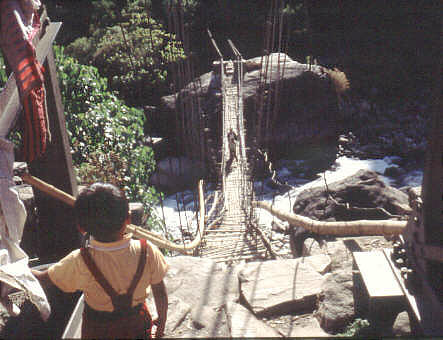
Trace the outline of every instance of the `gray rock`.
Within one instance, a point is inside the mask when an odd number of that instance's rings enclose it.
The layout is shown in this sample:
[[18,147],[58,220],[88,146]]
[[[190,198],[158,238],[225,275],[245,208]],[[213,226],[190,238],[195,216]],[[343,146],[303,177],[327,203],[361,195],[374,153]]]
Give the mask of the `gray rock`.
[[199,304],[192,309],[191,314],[192,325],[195,329],[193,332],[195,336],[202,336],[211,338],[216,337],[229,337],[230,332],[229,332],[226,314],[223,308],[215,308]]
[[303,247],[303,254],[309,256],[323,254],[325,253],[325,251],[314,238],[307,238],[304,240]]
[[318,310],[316,314],[322,328],[328,332],[333,332],[333,333],[342,329],[353,319],[354,315],[353,283],[352,278],[352,273],[348,271],[336,271],[325,276]]
[[405,170],[397,166],[392,166],[387,168],[386,168],[383,174],[386,176],[394,178],[397,178],[405,174]]
[[165,332],[166,335],[171,334],[179,327],[186,317],[191,310],[191,306],[180,299],[174,296],[168,296],[168,317]]
[[329,271],[331,267],[331,259],[328,255],[322,254],[317,254],[319,255],[315,255],[302,258],[301,261],[303,261],[308,264],[315,270],[322,275]]
[[321,291],[321,286],[323,282],[323,277],[307,262],[297,259],[287,259],[285,260],[277,260],[262,262],[252,262],[246,263],[239,275],[241,299],[249,309],[253,311],[255,315],[260,317],[300,311],[311,311],[316,307],[317,297]]
[[296,316],[292,316],[290,321],[276,327],[276,329],[286,337],[295,338],[308,338],[327,337],[331,336],[321,328],[317,319],[308,313],[307,315]]
[[207,306],[201,305],[198,306],[192,309],[191,316],[192,322],[194,326],[198,329],[204,328],[208,328],[212,325],[215,324],[215,320],[217,319],[217,315],[218,313],[212,308]]
[[230,336],[233,338],[254,338],[261,337],[259,338],[274,337],[280,337],[282,336],[274,329],[270,327],[263,322],[259,320],[247,309],[241,305],[233,302],[226,303],[226,311],[229,328],[231,333]]
[[221,264],[218,264],[212,260],[202,258],[185,256],[167,257],[170,268],[165,278],[165,282],[167,289],[169,295],[177,297],[189,305],[193,306],[197,303],[216,308],[220,307],[228,301],[238,298],[239,294],[237,271],[236,267],[227,267]]
[[346,246],[343,241],[339,240],[337,241],[333,241],[327,242],[326,247],[326,253],[330,256],[331,260],[331,271],[347,271],[352,272],[352,264],[353,260],[351,251]]
[[223,264],[219,264],[209,259],[186,256],[179,256],[175,257],[167,257],[167,261],[170,267],[164,280],[168,294],[169,300],[168,318],[165,336],[170,337],[200,338],[229,337],[229,332],[226,317],[222,307],[228,302],[238,298],[239,294],[238,283],[238,268],[233,266],[229,267]]
[[[408,203],[408,196],[399,190],[386,185],[378,176],[375,172],[366,170],[360,170],[355,174],[340,181],[328,183],[329,194],[340,204],[335,204],[333,200],[329,198],[325,187],[318,187],[306,190],[299,194],[293,208],[294,213],[323,221],[328,220],[346,221],[350,220],[373,219],[387,219],[390,217],[379,209],[367,209],[370,208],[382,208],[390,214],[397,215],[403,215],[406,219],[411,210]],[[346,203],[358,209],[347,209],[345,205]]]
[[403,312],[399,313],[394,323],[392,331],[394,335],[399,336],[404,336],[411,335],[411,329],[409,316],[407,312]]
[[[294,61],[286,55],[274,53],[268,57],[264,55],[262,67],[262,56],[247,60],[243,82],[244,114],[247,122],[252,122],[256,112],[256,103],[260,94],[264,92],[271,94],[274,90],[276,81],[281,80],[279,109],[277,115],[275,133],[270,136],[273,142],[286,146],[316,139],[316,140],[338,136],[338,124],[341,118],[338,114],[337,96],[329,76],[323,67],[315,65],[311,66]],[[220,75],[212,71],[195,79],[176,94],[166,96],[161,98],[161,103],[154,117],[151,117],[150,124],[163,136],[170,134],[170,122],[175,121],[176,111],[176,106],[181,107],[183,103],[200,103],[200,108],[213,124],[208,126],[213,132],[216,137],[221,135],[220,127],[216,124],[219,120],[222,109],[222,100],[220,95]],[[269,81],[265,84],[260,83],[265,65],[269,65],[267,72]],[[192,140],[193,145],[190,150],[198,150],[199,144]]]

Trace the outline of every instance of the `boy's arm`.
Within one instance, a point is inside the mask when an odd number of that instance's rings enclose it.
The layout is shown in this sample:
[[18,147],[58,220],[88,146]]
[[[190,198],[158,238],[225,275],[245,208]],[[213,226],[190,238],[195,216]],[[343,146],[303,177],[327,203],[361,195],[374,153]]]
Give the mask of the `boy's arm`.
[[154,321],[154,322],[157,327],[155,337],[158,338],[162,337],[164,334],[165,326],[167,317],[168,299],[166,288],[163,280],[158,283],[159,284],[155,284],[151,285],[153,294],[158,315],[158,319]]
[[48,270],[40,271],[32,269],[31,268],[31,273],[35,276],[40,283],[44,290],[45,290],[52,286],[55,286],[51,280],[48,273]]

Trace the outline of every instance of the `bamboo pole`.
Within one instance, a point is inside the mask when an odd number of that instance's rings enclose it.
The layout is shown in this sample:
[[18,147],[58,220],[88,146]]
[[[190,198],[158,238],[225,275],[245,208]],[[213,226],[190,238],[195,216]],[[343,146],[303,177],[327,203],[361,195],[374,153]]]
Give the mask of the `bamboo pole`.
[[261,201],[252,201],[253,206],[265,209],[273,215],[282,220],[288,221],[290,224],[300,226],[315,233],[322,235],[353,236],[364,236],[384,235],[384,236],[401,234],[405,229],[407,221],[379,220],[365,220],[349,221],[325,222],[314,220],[304,216],[299,215],[278,210],[269,204]]
[[[197,235],[191,243],[184,245],[178,245],[170,241],[163,238],[162,236],[131,224],[127,225],[127,231],[132,232],[134,237],[147,239],[158,247],[179,252],[185,255],[191,255],[193,249],[200,245],[205,229],[205,205],[203,191],[203,180],[200,180],[198,184],[198,188],[200,207],[200,217]],[[27,173],[21,175],[24,182],[29,184],[52,197],[63,202],[71,207],[74,206],[75,201],[74,197],[51,185]]]

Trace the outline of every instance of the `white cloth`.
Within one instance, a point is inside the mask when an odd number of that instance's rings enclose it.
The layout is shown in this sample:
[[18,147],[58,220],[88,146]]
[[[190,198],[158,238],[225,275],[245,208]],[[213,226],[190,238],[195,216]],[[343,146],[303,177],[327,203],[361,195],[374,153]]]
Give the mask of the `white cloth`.
[[2,238],[0,245],[3,248],[7,249],[10,256],[10,263],[0,266],[0,281],[2,281],[2,292],[1,290],[2,299],[6,298],[10,291],[14,288],[24,291],[29,300],[38,308],[42,317],[45,321],[49,318],[51,310],[46,296],[38,280],[33,275],[30,270],[28,263],[28,257],[25,252],[21,249],[17,243],[6,238]]
[[0,137],[0,220],[0,232],[2,236],[4,235],[13,241],[18,243],[20,243],[27,214],[23,203],[19,198],[17,191],[13,188],[14,184],[13,179],[13,164],[14,160],[13,149],[13,143],[5,139]]
[[46,296],[38,281],[32,274],[28,265],[28,256],[19,246],[26,218],[26,210],[17,193],[13,188],[14,184],[13,179],[13,144],[4,138],[0,138],[0,232],[1,236],[0,245],[1,262],[0,267],[1,295],[1,299],[6,307],[15,307],[7,302],[7,296],[13,288],[24,291],[26,295],[29,299],[39,310],[43,319],[46,321],[50,314],[50,307]]

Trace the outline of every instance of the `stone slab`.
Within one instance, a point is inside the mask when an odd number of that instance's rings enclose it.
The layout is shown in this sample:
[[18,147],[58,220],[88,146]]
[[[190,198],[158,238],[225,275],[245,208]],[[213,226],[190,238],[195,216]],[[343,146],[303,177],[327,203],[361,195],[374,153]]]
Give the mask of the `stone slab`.
[[235,266],[228,267],[222,264],[219,264],[209,259],[186,256],[178,256],[176,257],[167,257],[167,261],[170,267],[164,280],[169,296],[175,296],[191,306],[195,306],[197,303],[211,307],[220,307],[230,300],[237,299],[239,295],[238,274]]
[[330,256],[322,254],[318,254],[320,255],[316,255],[305,257],[304,259],[306,264],[307,263],[308,264],[319,273],[323,275],[329,271],[331,267],[331,260]]
[[311,265],[306,263],[306,257],[304,262],[302,259],[295,259],[277,260],[262,262],[252,262],[246,263],[239,274],[241,298],[245,300],[245,305],[249,308],[258,316],[262,316],[279,315],[284,313],[302,311],[310,311],[314,310],[317,301],[317,297],[321,292],[321,287],[324,279]]
[[297,319],[293,322],[293,326],[285,334],[284,332],[285,337],[292,337],[290,338],[298,337],[302,338],[323,337],[330,337],[331,335],[325,332],[320,326],[318,320],[314,317],[304,317]]
[[232,338],[254,338],[283,337],[277,331],[260,320],[259,320],[247,309],[241,305],[237,303],[233,302],[226,303],[226,311],[228,323]]

